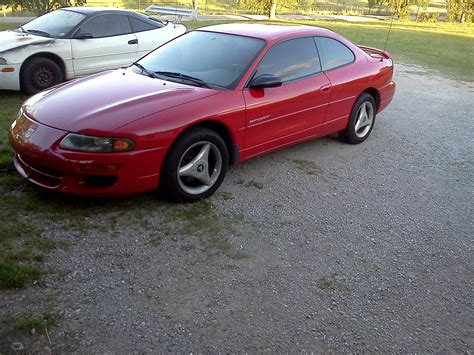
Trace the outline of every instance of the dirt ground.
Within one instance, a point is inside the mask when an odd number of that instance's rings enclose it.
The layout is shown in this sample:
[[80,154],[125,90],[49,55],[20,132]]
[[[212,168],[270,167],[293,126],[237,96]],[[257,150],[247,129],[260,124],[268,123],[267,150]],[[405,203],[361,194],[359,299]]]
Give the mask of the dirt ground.
[[[259,352],[264,351],[294,352],[298,351],[473,352],[473,150],[474,86],[450,80],[415,66],[398,65],[396,73],[397,93],[392,105],[379,115],[370,138],[363,144],[355,146],[346,145],[333,136],[308,142],[254,159],[231,169],[218,193],[207,202],[177,208],[153,199],[142,208],[133,198],[120,201],[121,207],[104,214],[91,215],[81,228],[58,229],[54,221],[38,221],[50,225],[45,229],[51,237],[69,243],[47,255],[43,268],[57,271],[48,273],[43,281],[20,290],[1,290],[0,317],[14,317],[25,312],[40,313],[46,310],[56,316],[56,324],[45,331],[6,334],[0,352],[9,353],[13,342],[21,342],[25,352],[137,353],[163,351]],[[88,228],[90,220],[103,228]]]

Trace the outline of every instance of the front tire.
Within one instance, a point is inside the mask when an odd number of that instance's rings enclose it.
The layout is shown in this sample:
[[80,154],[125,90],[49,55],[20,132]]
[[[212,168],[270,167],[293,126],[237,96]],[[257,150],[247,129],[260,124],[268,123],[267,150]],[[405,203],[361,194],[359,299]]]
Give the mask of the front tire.
[[169,149],[162,166],[160,180],[160,190],[170,199],[177,202],[194,201],[209,197],[215,192],[222,182],[227,172],[229,159],[228,151],[225,143],[221,137],[214,131],[203,127],[197,127],[188,131],[178,138]]
[[24,64],[25,68],[22,73],[21,82],[22,89],[28,94],[32,95],[53,86],[63,82],[64,77],[60,67],[51,59],[38,57],[29,60]]
[[347,127],[343,131],[339,132],[339,136],[346,142],[350,144],[359,144],[366,140],[372,131],[375,122],[376,110],[376,104],[374,99],[369,93],[364,93],[359,96],[354,105],[350,115]]

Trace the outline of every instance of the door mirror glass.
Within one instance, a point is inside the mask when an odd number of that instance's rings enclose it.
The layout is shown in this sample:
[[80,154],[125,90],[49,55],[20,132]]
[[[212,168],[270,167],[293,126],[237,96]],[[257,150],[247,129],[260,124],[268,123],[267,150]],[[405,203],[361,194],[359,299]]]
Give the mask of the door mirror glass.
[[278,77],[274,75],[268,74],[264,74],[254,78],[251,82],[249,86],[250,88],[255,89],[273,88],[282,86],[282,80]]

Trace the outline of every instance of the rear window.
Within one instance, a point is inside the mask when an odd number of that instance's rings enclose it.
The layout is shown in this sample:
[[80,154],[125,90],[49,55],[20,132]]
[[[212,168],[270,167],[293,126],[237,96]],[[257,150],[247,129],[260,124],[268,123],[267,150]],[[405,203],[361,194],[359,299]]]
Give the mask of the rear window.
[[356,59],[352,51],[346,46],[340,42],[336,40],[326,37],[315,37],[321,59],[322,68],[324,71],[332,69],[351,63]]

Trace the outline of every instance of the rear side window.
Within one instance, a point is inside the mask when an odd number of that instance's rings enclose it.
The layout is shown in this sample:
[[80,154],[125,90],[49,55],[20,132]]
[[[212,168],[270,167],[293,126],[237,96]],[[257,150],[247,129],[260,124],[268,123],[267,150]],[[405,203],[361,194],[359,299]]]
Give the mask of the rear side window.
[[255,76],[259,76],[265,74],[277,75],[283,82],[286,82],[307,76],[317,73],[321,71],[321,67],[316,47],[312,37],[288,40],[271,47],[258,66],[256,71]]
[[347,64],[352,63],[355,59],[353,52],[347,47],[339,41],[330,38],[324,37],[315,37],[321,59],[322,68],[324,71],[328,70]]
[[158,24],[154,25],[150,24],[144,21],[137,19],[133,17],[129,17],[131,24],[133,32],[140,32],[152,30],[163,27]]
[[127,34],[131,33],[131,27],[129,22],[127,16],[123,15],[115,14],[98,15],[92,19],[84,24],[79,30],[78,34],[82,34],[86,33],[90,34],[95,38],[109,37],[114,36]]

